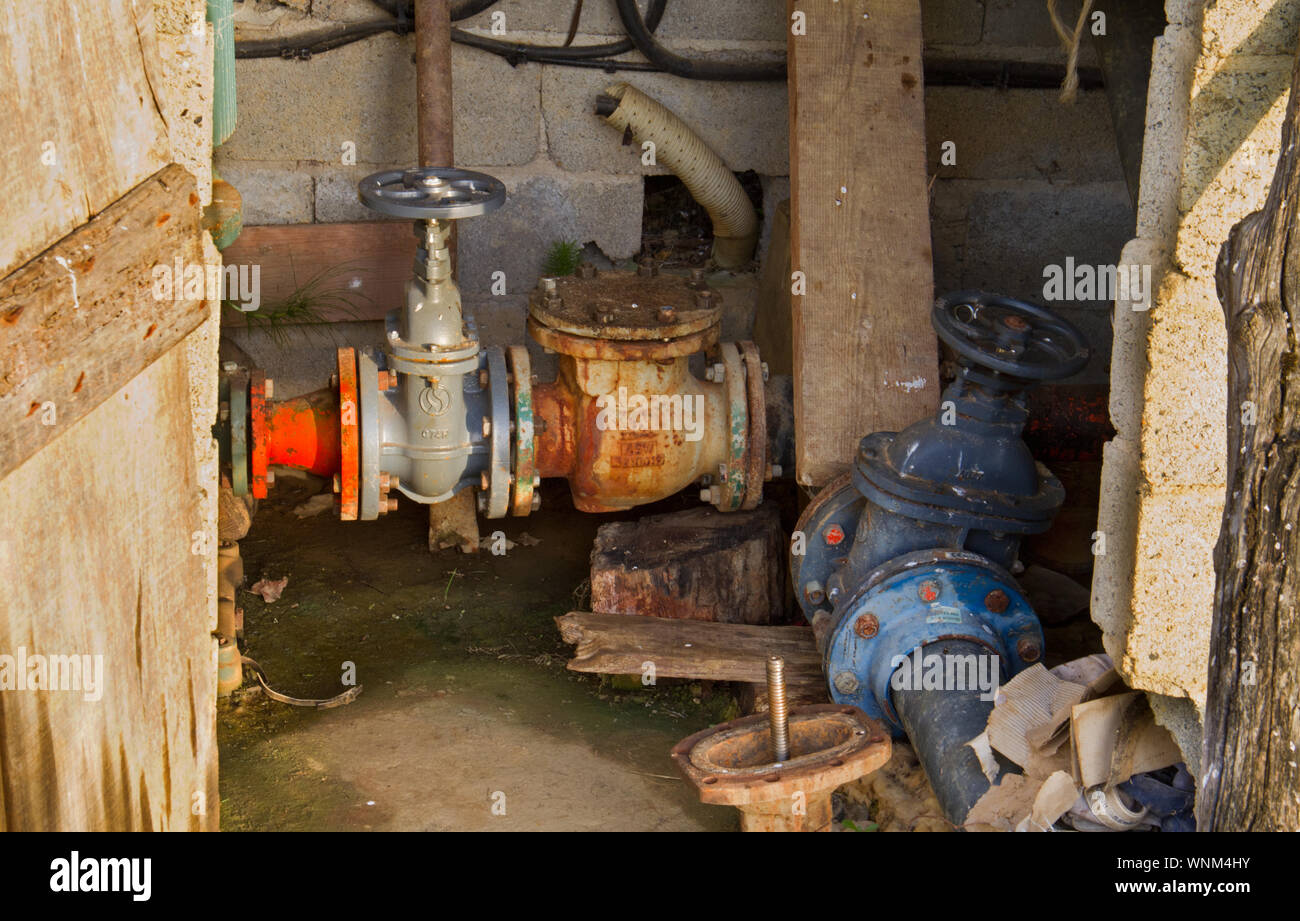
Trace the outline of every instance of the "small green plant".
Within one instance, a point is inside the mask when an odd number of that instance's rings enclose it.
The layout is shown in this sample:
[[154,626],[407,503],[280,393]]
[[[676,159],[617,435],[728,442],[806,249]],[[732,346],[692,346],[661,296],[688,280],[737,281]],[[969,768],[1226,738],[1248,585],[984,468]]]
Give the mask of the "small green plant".
[[242,317],[248,328],[263,331],[282,348],[289,342],[289,329],[296,326],[327,324],[338,319],[340,314],[347,319],[357,319],[359,300],[370,301],[367,297],[350,292],[347,287],[348,280],[360,271],[353,263],[342,263],[321,270],[284,298],[267,302],[255,311],[242,311],[237,302],[227,299],[222,301],[223,315],[233,318]]
[[879,825],[874,822],[868,822],[860,827],[850,819],[845,819],[841,824],[843,830],[851,832],[875,832],[879,830]]
[[543,265],[543,274],[551,276],[569,276],[575,273],[580,262],[583,248],[582,244],[575,241],[555,241],[548,250]]

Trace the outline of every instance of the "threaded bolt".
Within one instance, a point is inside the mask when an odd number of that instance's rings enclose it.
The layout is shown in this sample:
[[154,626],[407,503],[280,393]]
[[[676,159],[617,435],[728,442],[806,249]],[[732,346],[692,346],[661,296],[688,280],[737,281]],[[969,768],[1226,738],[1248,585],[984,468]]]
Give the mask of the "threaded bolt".
[[769,656],[766,669],[769,701],[769,718],[771,734],[771,748],[774,762],[785,762],[790,757],[788,727],[788,709],[784,671],[784,659],[778,656]]
[[531,505],[531,511],[537,511],[540,509],[542,502],[540,494],[535,493],[532,498]]

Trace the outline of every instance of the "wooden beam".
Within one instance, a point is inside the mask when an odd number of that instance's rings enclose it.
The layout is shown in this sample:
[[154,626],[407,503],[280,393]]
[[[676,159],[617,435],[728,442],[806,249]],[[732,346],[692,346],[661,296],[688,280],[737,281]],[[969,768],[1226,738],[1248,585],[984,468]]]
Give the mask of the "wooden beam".
[[802,273],[803,293],[793,297],[794,383],[798,482],[821,486],[848,468],[860,437],[878,430],[898,430],[935,410],[938,398],[937,341],[928,321],[934,297],[925,149],[920,0],[792,0],[790,29],[791,252],[793,272]]
[[[409,221],[374,221],[370,222],[253,226],[244,228],[239,237],[222,254],[225,265],[257,266],[261,285],[260,314],[274,311],[299,289],[311,282],[316,296],[314,306],[322,322],[382,319],[388,311],[405,304],[405,284],[412,276],[417,243]],[[246,319],[237,312],[228,310],[222,318],[227,325],[256,325],[257,317]]]
[[804,693],[813,688],[824,694],[826,684],[818,651],[810,628],[797,626],[757,626],[627,615],[572,612],[555,619],[565,641],[578,646],[568,668],[577,672],[615,674],[641,674],[645,662],[653,662],[656,676],[757,683],[766,681],[766,658],[772,654],[784,657],[787,685]]
[[164,267],[169,278],[177,265],[202,267],[199,200],[192,175],[174,163],[159,171],[70,235],[0,281],[0,477],[5,475],[105,400],[198,326],[210,309],[203,297],[158,297],[154,267]]

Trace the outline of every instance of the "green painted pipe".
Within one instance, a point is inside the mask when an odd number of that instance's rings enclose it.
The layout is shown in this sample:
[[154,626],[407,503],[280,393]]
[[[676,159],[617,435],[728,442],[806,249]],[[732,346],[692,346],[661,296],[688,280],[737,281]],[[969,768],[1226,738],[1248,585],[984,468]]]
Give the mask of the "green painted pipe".
[[213,130],[213,147],[219,146],[234,132],[236,120],[235,57],[233,19],[233,0],[207,0],[207,21],[214,23],[215,43],[214,67]]

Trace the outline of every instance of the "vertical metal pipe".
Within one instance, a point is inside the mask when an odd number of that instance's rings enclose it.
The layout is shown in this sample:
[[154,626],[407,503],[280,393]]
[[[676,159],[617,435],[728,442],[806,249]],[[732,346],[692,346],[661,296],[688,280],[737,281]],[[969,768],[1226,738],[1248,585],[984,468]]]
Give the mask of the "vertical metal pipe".
[[772,753],[774,762],[783,762],[789,759],[788,712],[784,674],[784,661],[780,656],[770,656],[767,661],[767,677],[769,701],[769,713]]
[[448,0],[415,0],[415,25],[419,166],[450,167],[454,165],[454,151],[452,125],[451,23]]

